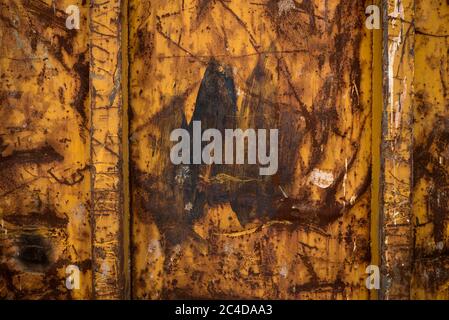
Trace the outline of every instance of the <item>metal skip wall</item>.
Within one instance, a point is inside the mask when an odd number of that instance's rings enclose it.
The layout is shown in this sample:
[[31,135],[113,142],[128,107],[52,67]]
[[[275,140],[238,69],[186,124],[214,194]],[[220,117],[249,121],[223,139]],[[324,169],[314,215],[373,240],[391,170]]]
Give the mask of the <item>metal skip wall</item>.
[[[0,291],[1,299],[236,298],[297,299],[448,299],[448,118],[448,2],[435,0],[333,1],[206,1],[94,1],[4,0],[0,5]],[[203,129],[279,129],[279,166],[275,176],[261,176],[255,165],[172,165],[170,133],[179,128],[192,132],[192,121],[201,121]],[[366,7],[375,4],[383,11],[382,31],[366,28]],[[367,290],[368,265],[381,266],[381,290]],[[68,28],[67,21],[75,12],[73,6],[79,9],[79,28]]]
[[[365,286],[365,269],[370,263],[371,101],[372,33],[364,28],[365,1],[269,1],[258,3],[247,1],[130,1],[130,51],[131,165],[133,254],[132,261],[133,296],[137,298],[286,298],[367,299],[369,294]],[[279,170],[273,177],[260,177],[252,165],[209,165],[175,166],[170,162],[170,132],[177,128],[190,128],[193,121],[201,121],[202,128],[279,129]]]
[[91,298],[114,299],[126,297],[126,257],[124,225],[126,221],[124,206],[123,130],[122,44],[123,3],[119,1],[100,2],[23,0],[19,1],[6,0],[1,3],[0,26],[1,122],[0,131],[0,211],[1,225],[0,248],[0,297],[8,299],[87,299]]

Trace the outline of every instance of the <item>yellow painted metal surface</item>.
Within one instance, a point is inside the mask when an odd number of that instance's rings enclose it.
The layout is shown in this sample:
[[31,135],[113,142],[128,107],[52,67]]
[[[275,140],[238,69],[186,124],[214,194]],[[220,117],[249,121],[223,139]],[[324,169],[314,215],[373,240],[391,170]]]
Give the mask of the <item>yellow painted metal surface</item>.
[[[371,199],[371,231],[370,235],[371,251],[371,264],[377,266],[381,266],[380,235],[380,220],[381,204],[380,199],[382,163],[381,153],[382,137],[383,96],[383,58],[382,54],[383,46],[383,35],[382,28],[372,30],[372,56],[373,54],[372,67],[372,138],[371,142],[372,146],[372,175],[371,190],[372,194]],[[370,299],[374,300],[379,299],[379,290],[370,290]],[[379,9],[383,6],[381,0],[371,2],[373,5],[377,5]]]
[[[258,3],[246,1],[130,1],[130,73],[132,212],[133,217],[132,232],[133,251],[132,264],[133,298],[215,298],[366,299],[365,269],[370,263],[370,222],[372,63],[372,33],[364,27],[365,1],[293,2],[262,1]],[[170,164],[170,130],[187,126],[193,119],[222,128],[280,128],[279,171],[274,177],[260,178],[245,166],[203,166],[187,168]],[[227,100],[235,94],[235,102]]]
[[413,21],[415,17],[413,0],[393,0],[384,2],[385,18],[384,16],[384,110],[382,140],[382,206],[383,210],[381,223],[382,241],[381,247],[382,253],[383,280],[382,297],[388,299],[407,299],[410,295],[410,287],[411,267],[413,252],[413,227],[411,207],[412,169],[412,136],[413,116],[412,101],[414,66],[414,30]]
[[415,53],[414,96],[413,155],[414,163],[413,170],[414,178],[412,203],[415,240],[411,289],[411,298],[418,299],[449,299],[449,261],[447,255],[449,248],[449,107],[448,87],[449,83],[449,59],[448,55],[449,35],[449,3],[444,1],[428,1],[420,0],[416,2],[415,24],[416,28],[415,37]]
[[[78,1],[60,1],[56,2],[35,0],[14,1],[4,0],[0,7],[0,171],[0,297],[4,299],[53,299],[90,298],[92,289],[91,254],[91,232],[89,216],[90,197],[89,150],[89,130],[90,114],[88,110],[89,88],[89,62],[87,22],[88,6]],[[79,6],[82,19],[80,31],[68,30],[65,24],[66,16],[65,9],[71,4]],[[70,265],[77,265],[81,272],[80,290],[68,291],[65,285],[66,268]]]
[[90,152],[92,182],[91,189],[92,195],[91,204],[93,243],[93,286],[95,299],[116,299],[125,297],[125,277],[124,273],[126,260],[124,256],[123,239],[124,209],[122,129],[123,125],[122,70],[121,0],[104,2],[100,1],[92,1],[91,5],[89,25],[90,35],[90,88],[91,100],[90,109],[92,120],[90,135],[92,141]]
[[[121,1],[110,1],[106,3],[62,1],[23,0],[1,2],[0,91],[1,103],[0,152],[0,216],[1,220],[0,251],[0,297],[5,298],[49,299],[94,298],[108,299],[125,297],[125,263],[123,241],[124,207],[122,129],[123,125],[122,70]],[[68,29],[66,7],[77,6],[80,12],[80,29]],[[80,288],[67,287],[67,277],[72,274],[68,266],[79,268]]]
[[[237,298],[312,299],[449,299],[448,224],[448,34],[449,4],[438,0],[332,1],[247,0],[107,1],[2,0],[0,12],[0,299]],[[246,165],[207,165],[177,166],[170,162],[170,131],[179,128],[190,129],[192,121],[202,121],[203,128],[279,129],[279,168],[275,175],[261,177],[256,168]],[[370,3],[380,5],[384,12],[383,30],[367,30],[365,10]],[[382,265],[382,288],[378,291],[365,288],[367,265]],[[80,29],[67,29],[65,11],[70,4],[80,8]],[[80,289],[68,289],[66,267],[75,265],[80,271]]]
[[384,79],[385,91],[382,158],[383,164],[383,196],[382,201],[383,211],[381,228],[384,283],[381,297],[388,299],[448,299],[449,274],[447,257],[448,225],[448,195],[447,188],[449,180],[447,160],[448,152],[448,101],[447,93],[448,69],[448,38],[449,4],[443,1],[394,1],[389,1],[385,8],[389,18],[384,27],[385,39],[389,39],[384,48]]

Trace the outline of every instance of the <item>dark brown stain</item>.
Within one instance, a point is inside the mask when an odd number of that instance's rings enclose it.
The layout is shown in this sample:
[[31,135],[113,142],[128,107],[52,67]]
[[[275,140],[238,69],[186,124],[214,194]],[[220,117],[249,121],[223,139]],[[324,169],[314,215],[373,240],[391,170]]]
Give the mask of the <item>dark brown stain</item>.
[[55,162],[59,162],[63,161],[64,157],[57,152],[55,150],[52,146],[45,146],[40,148],[28,150],[14,150],[11,155],[5,156],[4,157],[0,155],[0,163],[1,165],[0,170],[6,169],[15,164],[27,164],[32,163],[41,164]]
[[20,99],[23,93],[22,91],[10,91],[0,90],[0,102],[2,103],[6,103],[7,99]]
[[71,177],[59,177],[54,174],[52,169],[47,170],[48,174],[59,183],[63,185],[69,186],[73,186],[80,183],[84,180],[85,176],[85,172],[89,172],[90,166],[86,166],[80,169],[76,169],[70,176]]
[[136,51],[137,51],[136,55],[143,57],[149,61],[149,59],[150,61],[152,56],[154,45],[154,33],[139,28],[136,33],[138,42]]
[[0,279],[2,279],[2,283],[6,286],[6,290],[0,291],[0,299],[4,300],[12,298],[19,299],[26,297],[26,292],[18,289],[14,284],[13,278],[20,272],[13,270],[5,263],[0,263]]
[[18,241],[19,252],[18,250],[18,260],[28,269],[41,272],[46,269],[50,265],[51,259],[51,248],[48,242],[45,238],[40,235],[34,234],[20,234]]
[[217,0],[197,0],[198,2],[197,7],[197,12],[196,21],[195,25],[199,25],[204,18],[208,11],[212,9]]
[[62,51],[63,48],[70,55],[73,51],[72,40],[77,33],[76,29],[69,30],[66,26],[65,23],[67,16],[65,12],[52,6],[50,6],[46,3],[40,0],[22,0],[22,3],[26,10],[33,15],[36,24],[42,26],[44,29],[49,28],[53,28],[55,31],[52,40],[48,39],[39,32],[32,32],[32,28],[26,29],[26,34],[29,39],[32,50],[35,51],[38,42],[45,44],[53,56],[62,63],[65,68],[69,71],[69,67],[64,62]]
[[[236,128],[237,98],[231,66],[221,65],[216,60],[211,60],[206,70],[199,90],[191,123],[187,127],[192,138],[193,135],[193,121],[200,121],[202,130],[206,130],[211,128],[219,130],[224,138],[226,129]],[[224,202],[227,200],[226,191],[219,187],[214,189],[217,192],[209,192],[209,190],[202,190],[198,188],[200,181],[200,175],[207,177],[208,165],[189,165],[189,177],[184,185],[184,204],[191,203],[194,205],[189,219],[192,221],[203,216],[204,205],[208,202],[213,205],[213,201]],[[225,166],[213,166],[211,175],[229,172]],[[191,163],[193,163],[193,152],[191,152]],[[190,149],[193,151],[193,141]],[[208,144],[203,142],[202,147]]]
[[28,12],[36,16],[41,22],[45,24],[49,27],[57,28],[66,32],[71,31],[66,28],[65,21],[66,23],[67,14],[63,11],[54,7],[50,6],[45,2],[40,0],[22,0],[23,5],[27,8]]
[[440,288],[446,284],[449,280],[449,248],[446,247],[442,250],[429,253],[421,249],[415,249],[414,256],[414,268],[416,275],[416,280],[414,281],[420,282],[420,285],[433,293],[437,293]]
[[[427,214],[429,218],[433,223],[433,236],[436,243],[441,242],[445,239],[446,222],[449,218],[449,174],[446,161],[449,155],[449,120],[442,117],[437,117],[434,128],[425,141],[415,146],[413,151],[414,169],[414,185],[422,179],[430,179],[433,183],[433,187],[429,189],[427,198],[428,208]],[[440,155],[445,160],[440,164]]]
[[64,89],[63,87],[59,87],[58,90],[58,97],[61,104],[63,105],[65,104],[64,93]]
[[65,228],[68,222],[68,218],[58,216],[56,212],[47,209],[40,212],[32,212],[25,214],[19,214],[15,213],[10,215],[3,216],[3,219],[7,222],[19,226],[29,227],[34,226],[38,226],[50,228]]
[[83,53],[78,56],[78,61],[74,64],[73,68],[76,73],[78,77],[79,84],[79,88],[76,93],[71,104],[79,114],[82,118],[83,124],[87,125],[86,105],[85,105],[89,92],[90,67],[89,62],[86,58],[86,53]]

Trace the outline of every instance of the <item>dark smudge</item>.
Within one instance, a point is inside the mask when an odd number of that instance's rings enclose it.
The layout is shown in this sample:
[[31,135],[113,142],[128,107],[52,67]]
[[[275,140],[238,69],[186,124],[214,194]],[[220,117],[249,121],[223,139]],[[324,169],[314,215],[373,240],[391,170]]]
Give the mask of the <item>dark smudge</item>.
[[15,164],[23,164],[34,163],[39,164],[48,163],[56,161],[59,162],[63,161],[64,157],[57,152],[55,150],[52,146],[46,146],[37,149],[25,150],[16,150],[10,155],[4,157],[0,155],[0,170],[6,169]]
[[34,234],[23,234],[19,236],[18,244],[19,248],[18,259],[25,267],[30,269],[34,271],[41,271],[46,268],[50,265],[50,261],[51,249],[49,245],[46,240],[42,236]]

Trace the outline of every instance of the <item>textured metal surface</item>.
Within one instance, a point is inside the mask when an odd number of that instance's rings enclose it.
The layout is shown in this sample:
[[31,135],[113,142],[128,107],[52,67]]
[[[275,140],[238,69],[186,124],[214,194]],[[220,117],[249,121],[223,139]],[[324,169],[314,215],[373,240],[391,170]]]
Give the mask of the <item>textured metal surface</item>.
[[382,297],[386,299],[408,299],[410,295],[411,266],[413,255],[413,226],[411,206],[412,171],[412,135],[413,117],[412,100],[414,68],[414,0],[393,0],[384,2],[384,98],[382,144],[382,161],[383,165],[382,192],[382,223],[381,227],[382,237],[381,249],[382,253],[383,284]]
[[[383,30],[368,30],[365,26],[365,7],[381,1],[319,0],[226,1],[222,0],[132,1],[1,0],[0,15],[0,299],[237,298],[330,299],[449,299],[448,223],[449,175],[448,35],[449,5],[445,0],[384,0]],[[202,121],[203,128],[279,129],[279,170],[275,176],[260,176],[257,167],[246,165],[208,165],[174,166],[170,161],[170,132],[177,127],[192,131],[192,120]],[[382,287],[379,292],[365,287],[367,265],[382,264]],[[80,268],[80,290],[66,288],[66,267],[71,264]],[[78,5],[81,19],[79,31],[66,28],[67,6]],[[128,97],[131,108],[128,133]]]
[[387,299],[448,299],[449,274],[447,257],[448,239],[448,195],[447,188],[449,181],[447,160],[448,154],[448,100],[447,93],[448,69],[448,38],[449,4],[443,1],[402,1],[396,0],[385,3],[385,12],[388,17],[384,26],[385,41],[384,52],[384,77],[385,93],[382,158],[383,164],[383,196],[381,204],[383,208],[381,231],[383,235],[381,249],[382,249],[384,281],[381,297]]
[[[78,1],[59,1],[55,3],[36,0],[10,1],[4,0],[0,5],[0,169],[0,297],[11,299],[53,299],[90,298],[92,289],[91,256],[91,232],[89,220],[90,194],[89,153],[89,124],[90,120],[88,108],[89,76],[89,63],[87,18],[88,6]],[[65,8],[71,3],[79,6],[82,18],[80,30],[67,30],[65,23],[66,17]],[[70,291],[65,287],[66,267],[73,264],[81,268],[81,290]]]
[[413,197],[414,247],[413,267],[411,289],[411,298],[444,299],[449,299],[449,191],[449,99],[448,95],[449,77],[449,59],[448,55],[449,39],[449,3],[444,1],[430,1],[418,0],[416,4],[415,23],[416,27],[415,40],[414,112],[413,139],[413,172],[414,178],[412,199]]
[[92,205],[91,209],[92,219],[93,247],[94,297],[100,299],[115,299],[124,297],[124,265],[125,259],[123,255],[123,203],[123,166],[122,132],[123,100],[122,95],[121,0],[115,1],[92,1],[91,5],[89,26],[90,32],[90,86],[91,102],[90,107],[92,122],[90,135],[91,139],[90,159],[92,164],[91,177]]
[[[365,286],[365,270],[370,261],[371,96],[371,33],[364,29],[365,1],[259,1],[130,1],[130,42],[131,152],[133,235],[133,297],[138,298],[331,298],[335,299],[368,298]],[[201,120],[205,128],[280,128],[279,171],[274,177],[260,177],[251,166],[202,165],[185,168],[171,164],[169,134],[175,128],[188,127],[192,120]],[[332,181],[320,184],[319,176]]]
[[[3,1],[1,5],[0,92],[1,101],[0,152],[0,216],[1,220],[0,251],[0,296],[4,298],[49,299],[92,298],[124,298],[123,217],[122,146],[121,35],[120,0],[100,4],[84,2],[25,0],[21,1]],[[69,290],[66,286],[66,269],[70,264],[80,268],[80,290]],[[80,10],[80,29],[67,29],[65,10],[70,5],[76,5]]]

